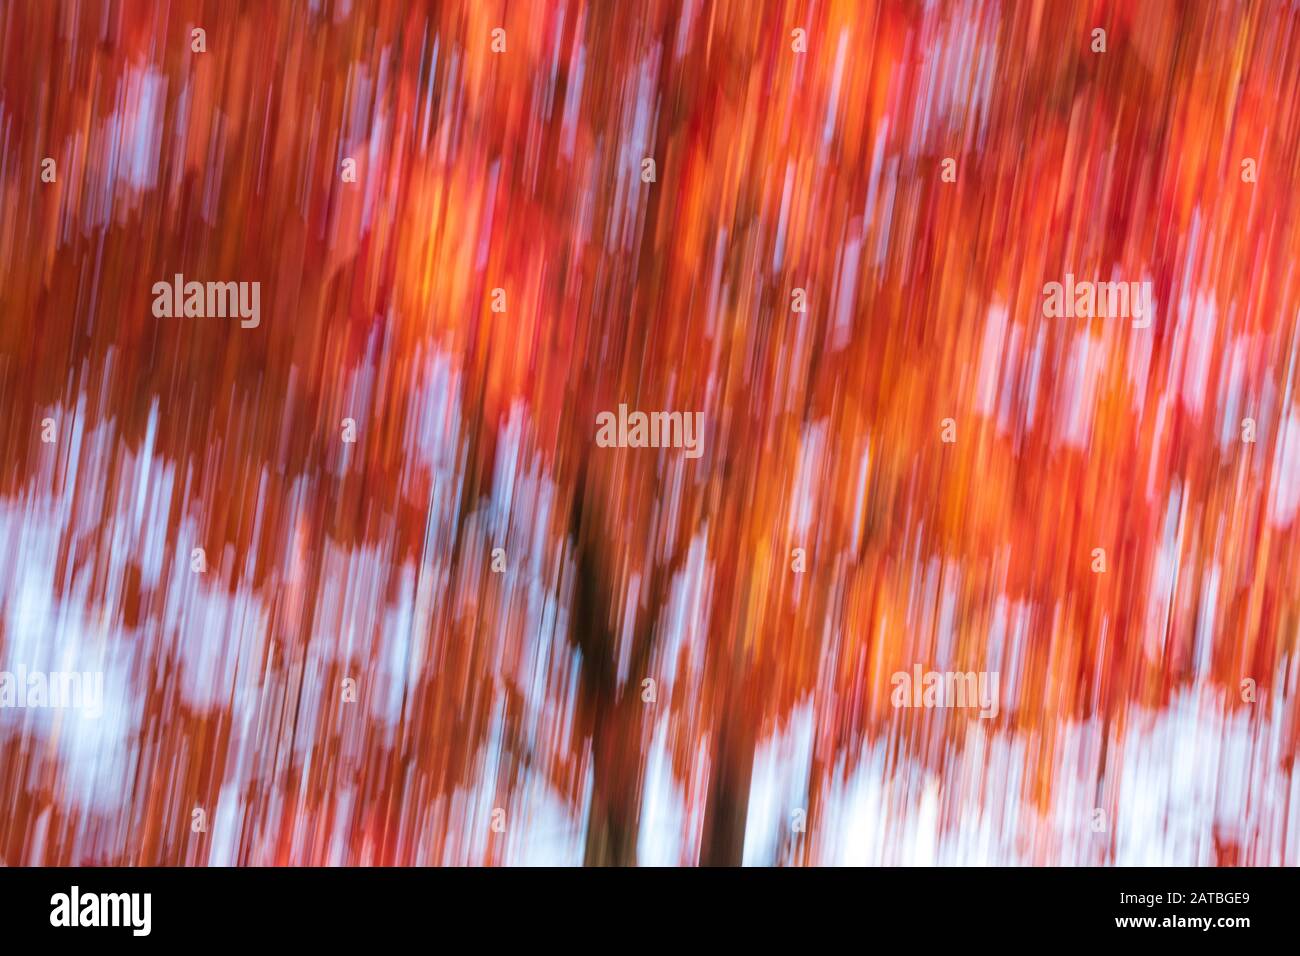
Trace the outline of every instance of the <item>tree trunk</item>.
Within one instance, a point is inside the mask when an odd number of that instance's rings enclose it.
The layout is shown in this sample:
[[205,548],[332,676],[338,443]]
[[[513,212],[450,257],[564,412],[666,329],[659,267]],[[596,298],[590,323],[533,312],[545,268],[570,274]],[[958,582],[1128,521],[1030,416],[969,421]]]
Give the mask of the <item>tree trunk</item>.
[[[615,659],[616,639],[609,623],[613,598],[613,584],[607,574],[602,549],[604,528],[599,518],[589,510],[584,514],[582,494],[585,482],[580,480],[571,519],[575,543],[575,579],[572,632],[581,656],[579,691],[584,721],[591,738],[592,790],[584,863],[588,866],[635,866],[639,824],[642,759],[640,743],[643,706],[639,696],[639,679],[619,689]],[[633,655],[636,662],[648,654],[652,631],[644,622],[637,627],[643,646]]]
[[584,862],[585,866],[636,866],[641,798],[640,701],[630,688],[615,706],[598,714],[592,729],[593,784]]
[[700,865],[736,867],[742,865],[747,814],[756,744],[743,713],[739,713],[730,703],[724,710],[713,754],[700,855]]

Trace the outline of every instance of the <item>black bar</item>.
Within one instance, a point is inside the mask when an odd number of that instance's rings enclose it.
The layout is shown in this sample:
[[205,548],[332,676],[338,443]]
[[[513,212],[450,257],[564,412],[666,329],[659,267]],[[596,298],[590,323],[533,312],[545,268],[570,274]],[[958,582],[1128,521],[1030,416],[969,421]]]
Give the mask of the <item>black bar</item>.
[[[669,945],[769,943],[788,933],[792,941],[839,946],[845,934],[863,944],[920,931],[925,944],[1010,941],[1039,942],[1107,939],[1183,945],[1198,939],[1221,946],[1293,932],[1299,879],[1295,869],[826,869],[798,870],[366,869],[240,868],[236,869],[0,868],[0,923],[5,940],[150,946],[181,944],[362,945],[420,939],[437,950],[482,945],[568,946],[582,940],[616,946],[638,939]],[[99,918],[101,894],[149,893],[149,935],[134,935],[143,920],[143,896],[133,910],[118,896],[101,909],[111,919],[114,909],[123,913],[119,926],[51,926],[60,893],[70,900],[73,885],[86,917]],[[1150,925],[1117,925],[1132,919],[1155,921]]]

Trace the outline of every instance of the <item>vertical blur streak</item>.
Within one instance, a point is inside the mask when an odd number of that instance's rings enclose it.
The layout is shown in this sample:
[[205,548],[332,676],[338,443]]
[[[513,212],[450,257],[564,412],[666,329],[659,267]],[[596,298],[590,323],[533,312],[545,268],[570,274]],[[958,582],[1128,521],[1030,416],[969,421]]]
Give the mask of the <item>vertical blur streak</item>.
[[[23,864],[1300,864],[1299,706],[1300,312],[1300,16],[1293,5],[687,0],[403,3],[5,0],[0,13],[0,540],[0,863]],[[625,411],[702,413],[698,458],[679,447],[602,447],[596,422]],[[1151,322],[1046,309],[1046,286],[1077,281],[1149,283]],[[259,283],[257,323],[195,303],[160,316],[157,284]],[[929,694],[929,673],[971,675],[966,706]]]

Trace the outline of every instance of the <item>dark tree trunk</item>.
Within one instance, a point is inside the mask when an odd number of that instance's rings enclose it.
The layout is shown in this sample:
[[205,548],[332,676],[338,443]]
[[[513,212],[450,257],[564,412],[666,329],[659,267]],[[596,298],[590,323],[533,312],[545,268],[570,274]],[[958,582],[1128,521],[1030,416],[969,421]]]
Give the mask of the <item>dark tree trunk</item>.
[[755,741],[742,714],[737,713],[735,708],[729,706],[724,710],[713,754],[699,865],[734,867],[742,865],[747,815],[755,750]]
[[[580,481],[572,515],[576,567],[572,632],[581,656],[580,685],[581,709],[590,738],[593,777],[590,811],[584,859],[586,866],[634,866],[636,862],[642,778],[641,732],[644,706],[639,695],[640,680],[633,674],[622,689],[617,685],[616,642],[610,622],[614,586],[607,574],[600,543],[604,529],[599,517],[599,505],[584,511],[582,498],[584,481]],[[652,628],[642,622],[638,626],[639,652],[634,652],[634,667],[641,664],[648,653]]]
[[622,701],[596,718],[592,730],[593,787],[584,863],[588,866],[636,866],[642,781],[642,758],[639,745],[641,735],[640,700],[630,688]]

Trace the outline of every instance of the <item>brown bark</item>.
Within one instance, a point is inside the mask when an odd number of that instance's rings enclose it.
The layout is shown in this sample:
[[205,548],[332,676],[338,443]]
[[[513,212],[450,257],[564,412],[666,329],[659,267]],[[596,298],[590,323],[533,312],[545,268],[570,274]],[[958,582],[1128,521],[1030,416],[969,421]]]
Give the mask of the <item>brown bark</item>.
[[745,834],[756,742],[741,708],[726,706],[723,711],[713,753],[700,855],[700,865],[733,867],[742,865]]
[[[639,679],[620,690],[617,680],[615,635],[610,624],[614,585],[609,576],[600,543],[603,539],[599,506],[583,508],[584,480],[579,481],[571,520],[575,543],[576,579],[574,583],[573,636],[582,657],[580,683],[581,707],[589,729],[593,775],[591,801],[584,862],[587,866],[635,866],[641,795],[641,732],[642,704],[634,688],[639,688]],[[649,631],[638,626],[638,643],[645,645],[635,657],[648,656]]]
[[622,700],[595,720],[592,731],[593,786],[584,862],[588,866],[636,866],[642,783],[642,755],[637,744],[641,736],[641,701],[630,689]]

